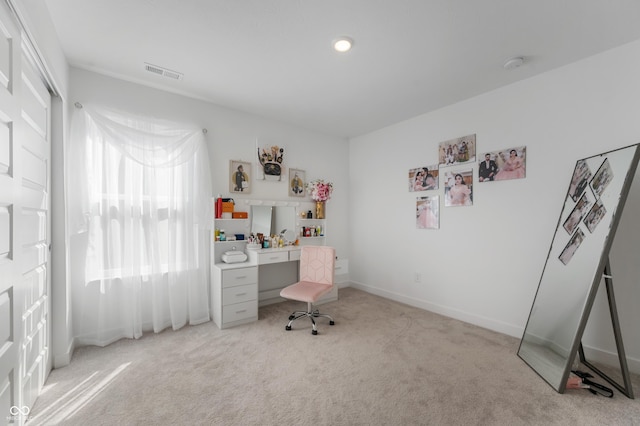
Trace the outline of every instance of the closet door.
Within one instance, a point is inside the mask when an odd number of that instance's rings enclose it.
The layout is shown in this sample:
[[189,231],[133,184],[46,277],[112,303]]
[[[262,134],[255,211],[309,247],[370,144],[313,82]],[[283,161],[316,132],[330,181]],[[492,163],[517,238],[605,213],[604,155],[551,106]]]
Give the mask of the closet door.
[[21,34],[6,5],[3,1],[0,5],[0,420],[10,419],[15,425],[24,423],[50,368],[50,321],[49,242],[50,134],[50,96],[39,76],[22,54]]

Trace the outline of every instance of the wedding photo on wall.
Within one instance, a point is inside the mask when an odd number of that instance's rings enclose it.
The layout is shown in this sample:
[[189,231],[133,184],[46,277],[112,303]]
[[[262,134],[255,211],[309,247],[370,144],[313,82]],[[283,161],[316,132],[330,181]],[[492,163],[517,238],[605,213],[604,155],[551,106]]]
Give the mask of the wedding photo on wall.
[[439,174],[438,165],[432,165],[411,169],[409,170],[408,179],[409,192],[414,192],[432,190],[438,189],[439,185],[439,180],[438,178]]
[[520,179],[526,177],[526,147],[520,147],[510,148],[498,151],[488,152],[481,156],[478,165],[478,178],[479,182],[486,182],[515,179]]

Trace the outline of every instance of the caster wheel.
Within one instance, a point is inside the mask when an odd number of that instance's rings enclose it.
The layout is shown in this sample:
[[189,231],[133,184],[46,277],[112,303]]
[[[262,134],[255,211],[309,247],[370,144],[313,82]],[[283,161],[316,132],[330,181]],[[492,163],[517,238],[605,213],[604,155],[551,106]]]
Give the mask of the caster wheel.
[[330,321],[330,323],[328,323],[332,326],[336,324],[335,323],[334,321]]
[[315,335],[319,334],[318,333],[318,331],[316,330],[312,330],[312,334]]
[[294,315],[290,315],[288,319],[291,320],[295,319],[294,318]]
[[285,325],[285,329],[288,331],[290,331],[292,329],[291,326],[287,325],[286,327]]

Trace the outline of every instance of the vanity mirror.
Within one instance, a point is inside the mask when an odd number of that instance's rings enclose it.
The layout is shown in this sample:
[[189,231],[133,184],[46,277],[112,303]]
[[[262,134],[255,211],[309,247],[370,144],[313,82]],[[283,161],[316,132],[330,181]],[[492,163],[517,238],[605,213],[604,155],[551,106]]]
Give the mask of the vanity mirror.
[[251,231],[255,236],[258,232],[267,235],[279,235],[284,232],[283,237],[288,241],[295,241],[296,217],[296,207],[292,206],[266,205],[251,205]]
[[[559,393],[564,392],[573,361],[581,345],[581,340],[598,287],[604,275],[606,281],[621,369],[627,385],[626,396],[633,397],[628,380],[629,376],[616,314],[609,264],[609,254],[618,224],[637,166],[640,153],[637,144],[580,160],[576,164],[570,185],[543,271],[518,352],[519,356]],[[613,383],[620,390],[619,385]]]

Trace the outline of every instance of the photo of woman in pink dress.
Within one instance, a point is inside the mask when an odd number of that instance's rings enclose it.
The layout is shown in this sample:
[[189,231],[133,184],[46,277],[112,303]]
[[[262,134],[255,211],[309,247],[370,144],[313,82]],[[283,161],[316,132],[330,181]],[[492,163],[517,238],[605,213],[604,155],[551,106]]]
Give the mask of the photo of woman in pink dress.
[[433,196],[431,197],[421,197],[417,198],[416,207],[416,227],[419,229],[439,229],[439,196]]
[[509,152],[509,156],[501,166],[500,169],[495,176],[494,181],[516,179],[525,178],[525,160],[524,155],[525,149],[521,147],[521,155],[519,155],[517,149],[511,149]]
[[[471,184],[472,174],[472,170],[456,173],[447,172],[445,175],[447,184],[445,190],[445,206],[469,206],[473,204],[472,199],[472,189]],[[466,181],[463,175],[466,175]],[[468,179],[469,184],[466,183]]]

